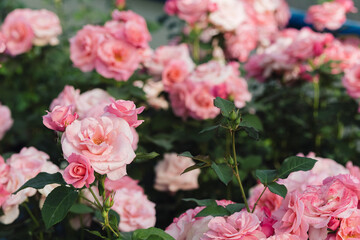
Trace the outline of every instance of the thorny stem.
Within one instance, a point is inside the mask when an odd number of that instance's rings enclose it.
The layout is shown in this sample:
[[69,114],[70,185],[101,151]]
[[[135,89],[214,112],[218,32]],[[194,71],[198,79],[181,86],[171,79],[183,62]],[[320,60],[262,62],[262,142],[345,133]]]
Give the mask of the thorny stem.
[[251,212],[249,207],[245,193],[241,180],[239,173],[237,162],[236,154],[235,141],[235,131],[231,130],[232,140],[233,157],[235,166],[235,175],[240,187],[240,190],[242,195],[243,201],[244,199],[245,206],[248,212]]
[[264,189],[255,203],[253,208],[251,212],[252,213],[254,213],[256,207],[259,201],[265,192],[267,188],[267,186],[265,186]]

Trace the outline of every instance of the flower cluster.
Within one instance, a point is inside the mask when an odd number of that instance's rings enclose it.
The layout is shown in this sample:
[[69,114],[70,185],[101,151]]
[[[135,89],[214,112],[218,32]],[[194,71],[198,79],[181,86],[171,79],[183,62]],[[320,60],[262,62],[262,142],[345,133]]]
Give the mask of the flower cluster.
[[4,51],[10,55],[15,56],[29,51],[32,47],[32,45],[38,46],[53,45],[57,45],[59,42],[58,37],[62,32],[59,18],[53,12],[43,9],[39,10],[25,9],[16,9],[7,15],[1,27],[0,40],[0,53]]
[[79,68],[82,72],[88,72],[94,69],[101,75],[106,78],[113,78],[118,81],[127,81],[129,78],[138,67],[149,48],[148,44],[151,39],[151,36],[147,28],[146,22],[144,18],[131,11],[122,11],[114,10],[112,14],[112,20],[106,22],[104,26],[87,25],[82,28],[74,37],[70,39],[70,57],[75,67]]
[[215,118],[221,111],[213,105],[213,101],[216,97],[220,97],[234,100],[235,104],[238,108],[244,107],[247,101],[251,101],[251,95],[248,90],[247,83],[244,79],[240,77],[239,66],[235,61],[228,64],[213,60],[196,67],[189,55],[188,45],[182,44],[177,46],[165,46],[159,47],[147,61],[145,65],[153,76],[161,79],[165,90],[169,95],[172,108],[175,114],[185,119],[189,117],[196,119],[208,119]]
[[333,0],[331,1],[327,1],[321,4],[317,5],[313,5],[308,9],[305,21],[308,23],[313,24],[314,28],[319,31],[323,31],[325,28],[331,30],[336,30],[340,28],[344,24],[346,20],[346,13],[353,12],[353,13],[358,11],[354,6],[353,0]]
[[242,62],[246,61],[251,51],[255,49],[259,43],[266,43],[271,35],[286,25],[290,17],[290,13],[286,1],[282,0],[254,0],[250,1],[242,0],[193,0],[189,1],[175,0],[168,0],[165,5],[165,12],[170,15],[175,15],[184,20],[189,24],[190,28],[202,32],[200,38],[203,42],[208,42],[214,35],[223,34],[225,39],[226,53],[230,58],[237,59]]
[[[19,205],[26,201],[28,197],[30,197],[36,194],[37,190],[32,188],[29,188],[22,190],[15,194],[12,194],[21,187],[25,182],[34,177],[41,172],[54,173],[59,172],[59,168],[54,164],[52,162],[48,161],[49,157],[46,153],[39,151],[33,147],[28,148],[24,147],[19,153],[11,155],[11,157],[5,161],[0,155],[0,205],[4,214],[0,218],[0,222],[4,224],[11,224],[19,215]],[[45,197],[49,193],[44,190],[45,188],[38,191]]]

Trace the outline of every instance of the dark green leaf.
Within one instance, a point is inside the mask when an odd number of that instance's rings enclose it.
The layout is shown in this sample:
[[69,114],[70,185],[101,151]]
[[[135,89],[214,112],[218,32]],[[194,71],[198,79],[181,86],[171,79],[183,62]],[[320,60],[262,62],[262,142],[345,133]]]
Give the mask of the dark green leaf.
[[255,128],[251,127],[248,127],[244,126],[241,128],[245,130],[244,131],[248,134],[248,136],[256,140],[257,142],[259,139],[259,133]]
[[204,129],[199,132],[200,134],[210,131],[214,130],[220,127],[218,126],[220,125],[215,125],[217,126],[211,126]]
[[146,139],[158,146],[162,147],[167,151],[171,149],[172,149],[173,145],[172,145],[171,141],[170,141],[167,139],[158,138],[154,138],[147,136],[146,135]]
[[181,174],[181,175],[185,173],[189,172],[196,169],[200,169],[203,168],[211,166],[209,165],[211,164],[200,162],[202,163],[197,163],[185,169]]
[[261,156],[253,155],[249,155],[243,158],[239,158],[238,160],[240,163],[242,171],[243,170],[251,170],[259,168],[262,162],[262,158]]
[[120,220],[120,217],[118,213],[111,209],[109,212],[109,219],[110,225],[113,227],[111,228],[118,229]]
[[230,216],[231,215],[236,212],[238,212],[245,207],[245,205],[240,203],[236,203],[234,204],[230,204],[226,206],[226,209],[230,212]]
[[65,185],[66,183],[63,179],[63,178],[60,172],[53,174],[46,173],[44,172],[40,172],[37,176],[29,180],[24,184],[15,192],[13,193],[15,194],[20,191],[26,188],[31,187],[37,189],[41,189],[45,187],[46,185],[51,184],[55,184],[53,183]]
[[271,192],[280,196],[284,198],[286,197],[287,191],[286,187],[283,185],[279,184],[275,182],[273,182],[269,184],[268,183],[268,187]]
[[214,101],[214,105],[219,108],[220,108],[221,112],[224,117],[229,117],[231,111],[232,112],[235,108],[235,106],[233,102],[223,99],[219,97],[215,97],[217,98]]
[[267,185],[275,180],[277,175],[277,171],[275,170],[256,170],[255,174],[258,179],[259,179],[262,184]]
[[42,217],[45,224],[46,229],[49,229],[50,227],[64,219],[67,214],[69,210],[76,200],[78,196],[78,192],[73,190],[74,189],[64,186],[59,186],[52,191],[47,197],[44,203],[44,205],[41,211]]
[[209,206],[208,206],[199,212],[195,217],[203,217],[211,215],[212,216],[225,216],[230,215],[230,212],[225,208],[221,206],[215,205],[211,205]]
[[90,207],[86,205],[78,203],[74,203],[76,204],[73,204],[69,210],[70,212],[78,214],[83,214],[90,213],[95,212],[93,211],[95,210]]
[[159,154],[155,152],[150,152],[152,153],[136,153],[136,157],[135,160],[139,162],[142,161],[150,160],[157,157],[158,155],[159,157]]
[[181,200],[186,201],[191,201],[195,202],[198,206],[204,206],[217,205],[216,201],[213,199],[204,199],[200,200],[193,198],[185,198]]
[[162,230],[158,228],[152,227],[151,228],[145,229],[139,229],[135,231],[134,231],[132,239],[135,240],[175,240],[173,237],[166,233]]
[[122,240],[132,240],[133,232],[121,232],[120,235],[121,236],[117,239]]
[[178,155],[180,156],[189,157],[190,158],[194,158],[194,157],[189,151],[185,151],[187,152],[184,152]]
[[226,185],[232,180],[233,174],[232,168],[225,164],[219,164],[219,165],[214,162],[211,165],[211,167],[215,172],[220,180]]
[[285,160],[278,171],[278,177],[283,179],[287,178],[290,173],[297,171],[307,171],[312,169],[316,162],[316,160],[309,158],[303,157],[293,156],[286,159]]
[[194,156],[189,152],[188,151],[184,152],[178,155],[181,156],[188,157],[193,159],[199,161],[206,163],[211,163],[211,161],[209,157],[210,156],[204,156],[200,155]]
[[242,117],[242,123],[241,121],[240,126],[252,127],[253,128],[259,131],[262,131],[263,129],[263,127],[260,119],[255,115],[254,115],[249,114]]
[[86,231],[94,235],[103,239],[105,239],[107,238],[103,236],[99,233],[101,232],[95,231],[91,231],[87,229],[85,229]]

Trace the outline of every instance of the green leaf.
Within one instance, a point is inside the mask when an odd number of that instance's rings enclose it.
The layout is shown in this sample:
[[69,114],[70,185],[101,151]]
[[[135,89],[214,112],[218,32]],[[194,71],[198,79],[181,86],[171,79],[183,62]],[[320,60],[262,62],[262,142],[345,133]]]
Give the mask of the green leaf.
[[67,214],[69,210],[76,200],[78,196],[78,192],[73,190],[74,189],[64,186],[59,186],[52,191],[47,197],[44,203],[44,205],[41,211],[42,217],[45,224],[46,229],[49,229],[50,227],[64,219]]
[[178,155],[180,156],[189,157],[190,158],[194,158],[194,157],[189,151],[185,151],[187,152],[184,152]]
[[161,147],[165,149],[167,151],[171,149],[172,149],[173,145],[172,145],[171,141],[167,140],[169,139],[157,138],[153,138],[148,136],[144,137],[149,141],[156,145]]
[[37,176],[29,180],[24,184],[15,192],[13,193],[15,194],[24,189],[30,187],[37,189],[41,189],[45,187],[47,185],[56,183],[57,184],[66,185],[66,183],[63,179],[62,175],[59,172],[54,174],[44,173],[46,172],[40,172]]
[[181,200],[186,201],[191,201],[195,202],[198,206],[204,206],[217,205],[216,201],[213,199],[203,199],[201,200],[193,198],[185,198]]
[[122,240],[132,240],[133,232],[121,232],[120,235],[121,236],[117,239]]
[[111,209],[109,212],[109,222],[112,228],[117,229],[119,228],[120,217],[118,213]]
[[232,168],[225,164],[219,164],[219,165],[214,162],[211,165],[211,167],[215,172],[220,180],[226,185],[232,180],[233,174]]
[[200,134],[210,131],[214,130],[218,128],[219,128],[220,125],[215,125],[217,126],[211,126],[204,129],[199,132],[199,134]]
[[96,231],[91,231],[87,229],[84,229],[91,234],[92,234],[103,239],[106,239],[106,237],[102,236],[100,232]]
[[312,169],[316,162],[316,160],[309,158],[303,157],[293,156],[286,159],[285,160],[278,171],[278,177],[284,179],[288,177],[290,173],[297,171],[307,171]]
[[211,166],[211,164],[200,162],[202,163],[197,163],[185,169],[181,174],[181,175],[188,172],[192,171],[196,169],[199,169]]
[[275,182],[273,182],[269,184],[268,183],[268,187],[271,192],[280,196],[284,198],[286,197],[287,191],[286,187],[283,185],[279,184]]
[[230,215],[230,212],[225,208],[221,206],[217,205],[211,205],[209,206],[208,206],[199,212],[195,217],[203,217],[208,216],[210,215],[215,217],[216,216],[225,216]]
[[277,171],[275,170],[256,170],[255,174],[258,179],[260,180],[260,182],[266,186],[267,185],[275,180],[277,175]]
[[136,153],[136,156],[135,161],[141,162],[142,161],[150,160],[156,158],[158,155],[159,157],[159,154],[155,152],[150,152],[152,153]]
[[249,127],[251,127],[259,131],[261,131],[263,130],[263,126],[260,119],[255,115],[254,115],[249,114],[242,117],[242,122],[241,120],[240,126]]
[[231,112],[235,109],[235,106],[233,102],[223,99],[219,97],[216,97],[215,101],[214,99],[214,105],[219,108],[220,108],[221,112],[224,117],[229,117]]
[[74,203],[76,204],[73,204],[69,210],[69,211],[73,213],[80,214],[93,213],[94,211],[95,210],[90,207],[86,205],[78,203]]
[[231,215],[236,212],[238,212],[245,207],[245,205],[241,203],[236,203],[234,204],[230,204],[225,207],[230,213],[230,215]]
[[238,158],[239,163],[240,161],[241,168],[242,170],[246,170],[248,171],[256,169],[260,166],[262,162],[262,158],[261,156],[253,155],[249,155],[243,158]]
[[135,231],[134,231],[132,239],[135,240],[175,240],[174,238],[159,228],[151,227],[152,228],[144,229],[139,229]]
[[187,152],[184,152],[178,155],[181,156],[188,157],[193,159],[199,161],[206,163],[211,163],[211,161],[209,157],[210,156],[205,156],[201,155],[193,156],[190,152],[186,151]]
[[242,126],[240,125],[243,130],[248,134],[248,136],[256,140],[257,142],[259,139],[259,133],[257,129],[256,131],[256,129],[252,127]]

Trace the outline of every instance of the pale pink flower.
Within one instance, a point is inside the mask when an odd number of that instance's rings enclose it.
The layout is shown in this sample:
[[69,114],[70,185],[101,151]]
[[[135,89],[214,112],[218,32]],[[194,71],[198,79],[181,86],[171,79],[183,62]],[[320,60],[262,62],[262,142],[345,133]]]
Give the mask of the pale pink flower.
[[111,99],[111,104],[107,105],[105,108],[105,112],[112,114],[118,117],[123,119],[128,123],[130,127],[138,127],[142,122],[143,124],[143,120],[138,120],[138,115],[142,113],[145,108],[146,107],[142,107],[136,108],[136,104],[132,101],[122,100],[117,100]]
[[6,48],[6,39],[3,33],[0,32],[0,54],[5,52]]
[[236,29],[239,25],[245,21],[247,17],[244,6],[242,2],[237,0],[212,0],[216,5],[217,6],[216,10],[210,13],[209,18],[209,22],[216,26],[218,28],[223,31],[232,31]]
[[340,4],[345,8],[346,12],[353,12],[353,13],[357,12],[357,8],[354,5],[354,1],[352,0],[333,0],[336,2]]
[[189,69],[187,67],[185,61],[175,59],[171,61],[164,67],[164,69],[162,73],[162,80],[164,87],[165,91],[169,91],[175,83],[179,83],[185,81],[185,80],[189,73]]
[[16,9],[7,15],[1,27],[1,30],[6,39],[6,43],[7,51],[10,55],[15,56],[26,52],[30,50],[32,46],[32,42],[34,38],[34,33],[32,29],[30,24],[29,19],[32,14],[32,10],[28,9]]
[[13,120],[11,117],[11,112],[9,108],[7,106],[3,105],[0,102],[0,140],[4,137],[5,133],[11,128],[13,124]]
[[132,147],[135,152],[138,147],[139,137],[139,136],[135,128],[133,127],[131,127],[131,130],[133,137]]
[[76,188],[81,188],[85,185],[88,189],[90,184],[94,182],[95,178],[94,173],[94,171],[88,159],[84,156],[73,153],[69,156],[67,160],[69,164],[65,169],[63,175],[65,182],[72,185]]
[[264,240],[301,240],[301,238],[300,237],[296,235],[290,234],[284,233],[286,234],[281,234],[277,235],[279,234],[266,238],[267,239],[261,239]]
[[138,185],[139,180],[135,180],[128,176],[123,176],[123,177],[117,180],[111,180],[108,178],[105,179],[105,186],[106,190],[111,191],[116,191],[124,188],[128,188],[130,190],[145,192],[144,191],[142,187]]
[[95,171],[100,174],[106,174],[112,180],[116,180],[126,175],[126,165],[131,163],[136,156],[132,147],[133,137],[131,130],[127,122],[120,118],[105,116],[102,117],[94,118],[86,118],[82,120],[77,120],[67,127],[63,135],[61,140],[64,156],[67,158],[73,153],[84,155],[90,162]]
[[352,214],[352,215],[347,218],[343,219],[342,220],[341,222],[339,231],[338,231],[336,236],[336,240],[341,240],[352,239],[357,240],[355,239],[360,239],[360,210],[356,209]]
[[354,166],[352,162],[350,160],[348,163],[347,161],[346,167],[349,171],[351,175],[359,179],[360,179],[360,168],[358,166]]
[[342,82],[347,91],[347,92],[352,98],[356,99],[360,98],[360,64],[357,64],[352,67],[348,69],[345,70],[345,74],[342,80]]
[[211,6],[211,4],[209,0],[169,0],[165,3],[164,10],[167,14],[172,15],[176,14],[179,18],[184,20],[190,24],[193,24],[203,19],[206,15],[208,11],[209,5]]
[[127,81],[129,78],[138,67],[141,60],[140,55],[137,51],[136,48],[124,41],[115,39],[110,39],[103,42],[98,46],[97,53],[97,58],[95,63],[96,71],[101,75],[106,78],[113,78],[118,81]]
[[325,2],[320,5],[314,5],[309,8],[306,16],[305,21],[312,24],[318,31],[322,31],[326,28],[330,30],[336,30],[340,28],[344,24],[346,20],[346,8],[341,4],[335,1],[331,2]]
[[133,231],[137,229],[149,228],[154,226],[156,221],[155,212],[155,204],[147,199],[146,195],[141,191],[137,191],[132,189],[126,188],[122,188],[117,190],[114,197],[114,204],[112,208],[115,212],[116,211],[120,216],[119,230],[126,232]]
[[70,39],[70,57],[75,67],[79,68],[82,72],[88,72],[93,70],[95,66],[95,62],[97,55],[97,51],[99,46],[101,42],[105,40],[106,29],[100,26],[86,25],[79,31],[78,31],[76,35]]
[[228,217],[216,217],[210,220],[208,224],[209,230],[203,236],[200,240],[223,239],[237,239],[246,240],[266,238],[265,234],[258,230],[260,225],[260,222],[256,215],[249,213],[245,211],[241,211],[233,214]]
[[288,193],[279,210],[275,211],[273,214],[274,219],[278,221],[273,225],[276,235],[285,234],[290,234],[297,235],[302,240],[308,239],[307,233],[309,226],[308,222],[303,219],[304,211],[305,211],[305,207],[304,203],[300,200],[298,192],[294,191],[295,192]]
[[190,90],[188,84],[178,83],[180,84],[174,84],[170,92],[169,91],[169,96],[172,108],[173,111],[175,115],[181,117],[185,120],[189,115],[189,111],[186,106],[187,99],[190,97]]
[[62,33],[62,30],[58,16],[54,13],[45,9],[39,10],[34,10],[29,19],[30,24],[34,33],[33,44],[37,46],[43,46],[48,44],[51,45],[56,45],[60,42],[57,37]]
[[226,82],[226,90],[230,97],[230,98],[234,99],[234,103],[237,108],[242,108],[247,104],[245,103],[251,101],[252,97],[251,93],[249,92],[247,83],[245,79],[237,76],[234,73]]
[[43,117],[43,124],[48,128],[53,130],[62,132],[66,130],[64,129],[79,117],[78,116],[77,113],[72,113],[74,112],[74,108],[73,104],[68,106],[55,106],[53,110],[45,115]]
[[80,119],[82,119],[88,117],[97,117],[101,116],[104,112],[104,107],[111,103],[111,101],[112,97],[104,90],[99,88],[95,88],[95,89],[90,90],[83,93],[77,98],[76,105],[76,110],[78,114]]
[[175,192],[179,190],[190,190],[195,189],[199,187],[198,182],[198,177],[201,171],[198,169],[182,174],[185,169],[195,164],[193,160],[187,157],[179,156],[175,153],[168,153],[164,155],[164,159],[157,164],[155,168],[156,176],[154,188],[160,191],[166,191]]
[[174,218],[173,222],[166,228],[165,232],[172,236],[177,240],[198,240],[204,233],[208,231],[208,225],[209,221],[213,218],[212,216],[202,217],[195,217],[199,212],[206,207],[197,207],[194,209],[188,209],[185,213],[181,214],[178,218]]
[[76,89],[72,86],[66,85],[63,90],[58,96],[58,97],[53,100],[50,105],[50,111],[51,111],[57,106],[61,106],[63,107],[71,105],[75,105],[80,95],[80,90],[78,89]]
[[10,166],[9,165],[5,163],[4,159],[1,155],[0,157],[0,185],[5,184],[7,183],[8,179],[8,175],[10,168]]
[[162,81],[155,81],[152,79],[148,79],[145,83],[141,81],[136,81],[134,82],[134,86],[141,88],[142,88],[146,95],[147,103],[152,107],[156,109],[168,109],[169,105],[167,100],[163,96],[159,96],[164,89],[164,87]]

